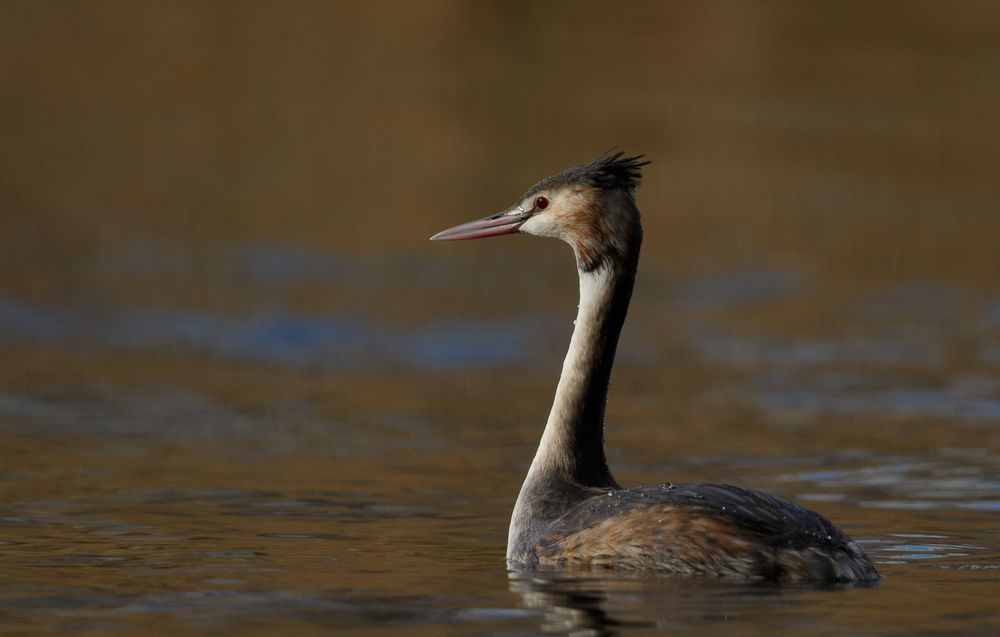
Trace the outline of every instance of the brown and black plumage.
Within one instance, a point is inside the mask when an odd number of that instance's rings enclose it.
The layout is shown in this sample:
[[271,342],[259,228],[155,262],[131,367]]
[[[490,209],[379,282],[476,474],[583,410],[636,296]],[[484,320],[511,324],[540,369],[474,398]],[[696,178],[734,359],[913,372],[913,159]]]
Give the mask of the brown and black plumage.
[[756,491],[723,485],[682,484],[624,490],[611,475],[604,452],[604,415],[612,364],[633,288],[642,238],[641,220],[633,195],[646,162],[640,156],[626,157],[621,151],[559,173],[534,184],[515,204],[503,212],[440,232],[433,239],[471,239],[518,232],[562,239],[574,249],[580,282],[580,304],[573,334],[548,421],[512,513],[506,557],[510,567],[592,567],[649,569],[685,575],[724,576],[789,581],[840,582],[876,580],[879,575],[863,549],[825,518],[788,501]]

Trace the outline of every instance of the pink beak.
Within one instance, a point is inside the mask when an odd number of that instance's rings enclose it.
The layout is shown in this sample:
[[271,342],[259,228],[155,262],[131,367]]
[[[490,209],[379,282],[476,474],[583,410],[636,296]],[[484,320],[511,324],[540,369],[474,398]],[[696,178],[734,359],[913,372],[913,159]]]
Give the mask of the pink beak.
[[432,236],[429,240],[464,240],[497,236],[516,232],[525,221],[531,216],[532,212],[525,212],[517,208],[462,224],[442,231]]

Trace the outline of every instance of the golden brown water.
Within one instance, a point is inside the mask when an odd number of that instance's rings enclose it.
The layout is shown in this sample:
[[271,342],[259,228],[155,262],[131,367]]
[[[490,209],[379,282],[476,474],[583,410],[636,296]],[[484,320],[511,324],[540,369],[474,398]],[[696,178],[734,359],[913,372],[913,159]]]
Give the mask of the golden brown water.
[[[519,635],[539,634],[992,635],[1000,631],[1000,48],[1000,7],[994,3],[581,3],[522,5],[471,3],[171,3],[138,9],[133,3],[29,3],[0,5],[0,631],[16,633]],[[536,179],[614,147],[653,159],[639,196],[647,235],[636,293],[618,359],[608,412],[609,457],[623,484],[711,480],[765,489],[825,513],[866,545],[886,578],[875,587],[831,590],[601,573],[507,574],[502,560],[509,512],[540,433],[575,313],[576,284],[568,248],[527,237],[438,246],[425,241],[436,230],[504,208]]]

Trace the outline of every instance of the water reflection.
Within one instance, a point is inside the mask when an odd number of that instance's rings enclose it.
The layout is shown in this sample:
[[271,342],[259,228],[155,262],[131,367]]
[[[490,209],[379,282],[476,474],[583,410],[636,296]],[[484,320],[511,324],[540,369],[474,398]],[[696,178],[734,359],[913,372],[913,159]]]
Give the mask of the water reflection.
[[520,595],[524,607],[542,610],[544,615],[540,628],[545,633],[600,637],[616,634],[621,627],[653,626],[653,622],[627,622],[611,617],[605,609],[607,602],[607,593],[596,578],[575,578],[568,574],[532,573],[513,571],[508,574],[511,591]]
[[544,613],[540,628],[545,633],[579,636],[598,636],[641,633],[646,629],[682,634],[740,626],[746,634],[767,634],[768,622],[765,618],[794,607],[797,615],[815,614],[814,621],[826,621],[820,617],[823,594],[875,587],[876,583],[805,586],[778,586],[772,583],[680,578],[638,573],[594,572],[537,572],[529,573],[513,571],[509,575],[510,589],[520,595],[523,606],[540,610]]
[[523,357],[527,338],[524,326],[451,320],[422,329],[402,328],[375,325],[361,319],[326,316],[304,316],[274,311],[243,316],[229,316],[215,313],[173,310],[141,310],[108,308],[96,311],[78,307],[48,307],[0,298],[0,341],[38,342],[54,345],[61,342],[74,348],[82,344],[124,349],[161,350],[180,347],[192,354],[206,354],[220,359],[296,366],[354,368],[390,363],[426,368],[459,367],[500,364]]

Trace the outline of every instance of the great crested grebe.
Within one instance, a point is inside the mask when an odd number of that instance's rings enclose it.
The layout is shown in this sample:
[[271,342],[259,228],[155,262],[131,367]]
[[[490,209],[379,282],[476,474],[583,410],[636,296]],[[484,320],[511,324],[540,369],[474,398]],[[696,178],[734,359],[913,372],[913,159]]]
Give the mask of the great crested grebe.
[[675,484],[623,489],[610,474],[604,451],[604,417],[608,386],[619,335],[627,312],[635,278],[642,237],[640,217],[633,195],[647,161],[617,152],[540,180],[508,210],[445,230],[430,238],[436,240],[474,239],[518,232],[561,239],[574,248],[580,283],[580,301],[575,327],[544,433],[514,507],[509,530],[506,560],[511,568],[578,566],[659,570],[676,574],[823,582],[876,580],[880,576],[862,548],[822,516],[781,498],[745,488],[708,484]]

